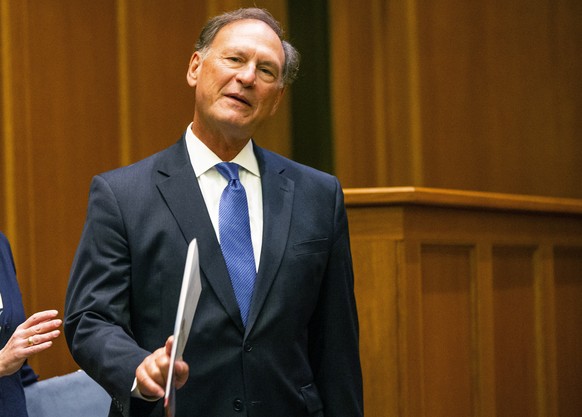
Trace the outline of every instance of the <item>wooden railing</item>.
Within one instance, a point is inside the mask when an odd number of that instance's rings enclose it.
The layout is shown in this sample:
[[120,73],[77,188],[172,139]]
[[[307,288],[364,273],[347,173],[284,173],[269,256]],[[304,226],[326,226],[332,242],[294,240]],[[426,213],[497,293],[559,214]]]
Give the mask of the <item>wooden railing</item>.
[[450,417],[582,416],[582,228],[582,201],[577,200],[405,187],[398,188],[346,189],[345,194],[349,218],[359,314],[366,414],[371,416]]

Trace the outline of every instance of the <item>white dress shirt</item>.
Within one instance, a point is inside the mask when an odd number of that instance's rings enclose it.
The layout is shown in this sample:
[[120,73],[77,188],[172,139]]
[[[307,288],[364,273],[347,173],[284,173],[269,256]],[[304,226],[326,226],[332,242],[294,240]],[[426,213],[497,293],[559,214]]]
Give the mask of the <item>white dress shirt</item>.
[[251,235],[256,267],[258,271],[262,243],[263,217],[262,192],[260,173],[257,160],[253,151],[252,139],[246,145],[232,161],[223,161],[194,135],[189,125],[186,134],[186,143],[190,160],[196,176],[217,237],[220,242],[218,220],[219,204],[222,193],[227,184],[227,180],[213,167],[220,162],[233,162],[240,165],[239,174],[240,180],[246,192],[248,203]]

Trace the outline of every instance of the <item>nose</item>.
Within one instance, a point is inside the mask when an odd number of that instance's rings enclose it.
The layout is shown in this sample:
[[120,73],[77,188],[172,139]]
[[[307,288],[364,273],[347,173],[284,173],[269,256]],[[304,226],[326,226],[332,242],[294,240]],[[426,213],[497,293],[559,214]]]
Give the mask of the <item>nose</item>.
[[254,65],[246,65],[237,72],[236,79],[239,82],[246,88],[251,87],[255,85],[256,77],[255,69]]

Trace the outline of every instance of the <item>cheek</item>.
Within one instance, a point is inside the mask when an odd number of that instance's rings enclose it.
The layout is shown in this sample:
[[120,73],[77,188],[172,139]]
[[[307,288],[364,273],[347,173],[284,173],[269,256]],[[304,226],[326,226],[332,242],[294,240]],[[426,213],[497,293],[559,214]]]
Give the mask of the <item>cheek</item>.
[[198,85],[203,85],[206,90],[211,90],[219,88],[227,83],[233,76],[227,71],[219,66],[213,65],[207,65],[202,67],[198,75]]
[[275,90],[270,89],[265,91],[265,92],[261,94],[263,106],[265,111],[272,113],[276,111],[281,97],[280,91],[279,89]]
[[[222,89],[216,78],[213,78],[212,74],[205,74],[204,81],[200,78],[197,84],[196,91],[196,100],[197,102],[201,101],[205,102],[212,101],[216,100],[220,95]],[[207,81],[211,79],[213,81]]]

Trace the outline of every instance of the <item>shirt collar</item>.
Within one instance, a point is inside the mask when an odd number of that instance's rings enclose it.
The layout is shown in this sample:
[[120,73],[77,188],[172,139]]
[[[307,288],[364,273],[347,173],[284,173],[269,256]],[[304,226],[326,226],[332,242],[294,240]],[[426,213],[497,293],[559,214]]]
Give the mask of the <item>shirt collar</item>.
[[[190,124],[186,131],[186,143],[189,157],[195,173],[198,178],[218,163],[223,162],[220,158],[201,141],[193,132]],[[254,175],[260,178],[260,173],[257,160],[253,150],[253,144],[251,138],[246,145],[232,161],[227,161],[236,163]]]

